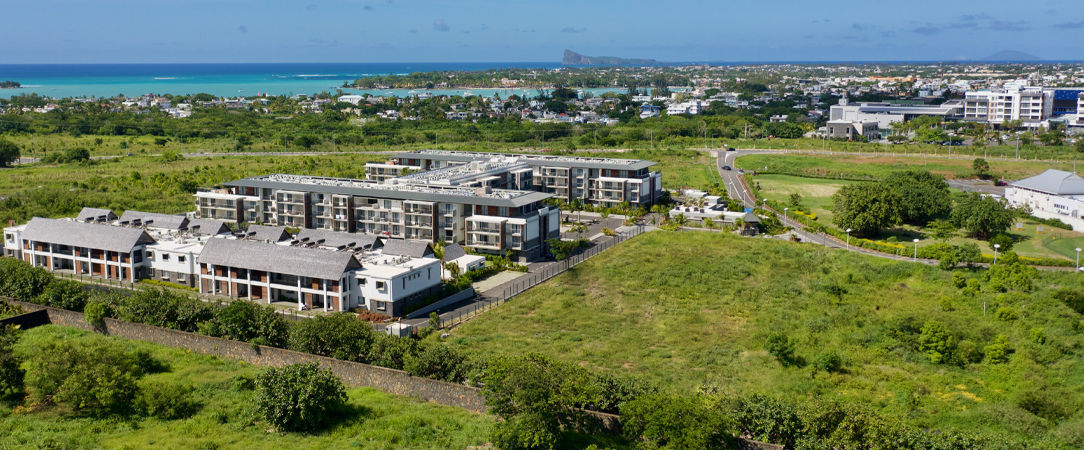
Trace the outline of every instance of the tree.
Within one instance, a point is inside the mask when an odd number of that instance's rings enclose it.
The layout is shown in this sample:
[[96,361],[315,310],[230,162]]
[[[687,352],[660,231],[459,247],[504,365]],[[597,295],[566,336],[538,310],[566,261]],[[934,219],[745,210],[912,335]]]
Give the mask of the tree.
[[21,260],[12,258],[0,258],[0,294],[17,300],[26,302],[40,295],[53,280],[52,274],[41,268],[34,267]]
[[851,228],[856,235],[867,236],[880,234],[885,228],[898,224],[901,220],[902,196],[881,182],[871,184],[856,184],[845,186],[833,195],[835,217],[834,222],[841,228]]
[[368,360],[369,352],[374,340],[374,333],[372,327],[366,322],[360,320],[352,314],[336,314],[329,316],[321,316],[296,323],[290,330],[289,346],[292,350],[351,361],[364,362]]
[[795,193],[790,194],[789,199],[789,204],[791,207],[800,208],[802,207],[802,201],[803,199],[800,193],[795,192]]
[[82,283],[68,280],[54,279],[34,301],[35,303],[56,308],[77,311],[81,311],[84,307],[89,297],[87,292]]
[[0,139],[0,167],[7,167],[18,161],[20,157],[20,148],[14,143],[5,139]]
[[208,325],[202,326],[200,331],[210,335],[276,347],[285,347],[288,341],[289,329],[286,319],[272,308],[262,306],[254,302],[242,300],[235,300],[225,307],[218,310],[213,321],[204,322]]
[[967,230],[970,235],[983,239],[987,239],[996,233],[1005,231],[1010,227],[1014,218],[1014,213],[1010,210],[1006,209],[1002,203],[992,198],[981,196],[977,193],[971,193],[955,205],[951,215],[952,221],[958,226]]
[[991,250],[995,249],[994,245],[998,245],[998,250],[1003,251],[1007,251],[1011,250],[1015,242],[1011,235],[1004,233],[996,233],[988,240]]
[[33,355],[20,355],[26,372],[25,383],[29,396],[33,401],[40,402],[52,397],[53,401],[67,405],[75,410],[103,413],[123,410],[131,404],[138,390],[136,382],[143,374],[139,355],[125,351],[106,338],[96,335],[89,335],[75,338],[67,337],[53,339],[33,348]]
[[926,224],[932,220],[947,217],[951,211],[951,204],[949,186],[942,177],[934,175],[928,171],[910,170],[912,171],[896,172],[891,174],[883,181],[889,188],[898,191],[902,197],[901,220],[905,223],[921,226]]
[[977,158],[973,160],[972,167],[974,175],[978,178],[983,179],[987,179],[991,176],[989,173],[990,167],[989,163],[985,159],[981,158]]
[[318,430],[331,421],[337,412],[343,408],[347,399],[344,386],[329,370],[320,368],[314,363],[301,363],[265,370],[256,381],[256,409],[267,422],[278,429],[288,431],[313,431]]
[[750,397],[739,399],[735,408],[734,417],[737,422],[738,428],[742,435],[750,436],[754,439],[775,444],[782,445],[786,448],[795,448],[796,441],[804,434],[803,423],[794,404],[759,394],[755,394]]
[[949,239],[958,228],[951,221],[939,219],[928,223],[927,226],[932,232],[932,234],[936,239],[943,240]]
[[641,442],[648,448],[687,448],[691,449],[724,448],[731,448],[728,437],[723,430],[728,429],[722,414],[705,406],[699,398],[688,396],[671,396],[656,394],[637,398],[623,405],[620,410],[622,419],[622,431],[626,438],[634,442]]
[[416,352],[406,355],[404,363],[404,369],[413,375],[423,377],[457,383],[465,380],[467,367],[465,355],[456,349],[438,342],[426,341],[419,346]]
[[955,337],[943,323],[932,320],[926,322],[922,327],[918,340],[919,350],[925,353],[931,362],[937,364],[949,362],[952,356],[956,346],[956,342]]

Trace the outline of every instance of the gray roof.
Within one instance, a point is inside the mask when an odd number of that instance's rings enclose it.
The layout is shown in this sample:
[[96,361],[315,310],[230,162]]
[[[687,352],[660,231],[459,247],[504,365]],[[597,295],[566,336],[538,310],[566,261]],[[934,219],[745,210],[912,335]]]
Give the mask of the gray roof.
[[336,247],[353,244],[354,248],[373,250],[380,248],[383,245],[378,235],[342,232],[320,229],[301,229],[295,237],[298,241],[307,238],[313,242],[323,239],[325,241],[319,245],[330,247]]
[[104,217],[106,222],[110,222],[117,219],[117,216],[111,210],[107,209],[84,207],[76,217],[76,220],[85,222],[88,221],[99,221],[98,218]]
[[530,166],[540,166],[567,167],[597,169],[637,170],[648,168],[658,163],[645,160],[592,157],[507,153],[454,151],[448,150],[422,150],[394,154],[393,158],[402,160],[406,158],[464,162],[502,156],[523,158]]
[[454,243],[450,243],[444,246],[444,261],[451,261],[459,258],[467,254],[463,247],[458,244]]
[[434,253],[429,243],[425,241],[420,241],[400,239],[386,239],[384,243],[382,254],[388,255],[407,256],[419,258],[424,257],[433,257]]
[[[382,184],[364,180],[303,176],[283,174],[274,174],[248,178],[223,183],[224,186],[237,187],[250,187],[302,192],[359,196],[383,199],[408,200],[492,206],[517,207],[537,203],[554,196],[544,192],[494,189],[487,193],[479,193],[479,189],[456,186],[414,185],[396,185]],[[283,181],[294,177],[303,181]]]
[[192,219],[188,222],[187,227],[190,230],[196,230],[196,233],[200,235],[213,235],[230,233],[230,229],[224,222],[208,219]]
[[263,241],[278,242],[292,238],[284,228],[280,227],[252,224],[247,227],[246,233],[256,232],[253,236],[249,237],[250,240]]
[[122,223],[126,221],[130,223],[137,219],[141,220],[145,224],[149,221],[153,221],[148,227],[163,229],[178,230],[187,226],[188,220],[184,215],[173,215],[130,210],[124,212],[119,219]]
[[136,246],[156,242],[143,229],[67,220],[48,219],[35,217],[26,226],[20,238],[27,240],[126,253],[131,252]]
[[1011,183],[1011,186],[1054,195],[1084,195],[1084,179],[1071,172],[1049,169],[1038,175]]
[[212,238],[207,241],[197,260],[201,264],[210,264],[323,279],[338,280],[346,271],[362,267],[351,253],[314,248],[305,248],[238,239]]

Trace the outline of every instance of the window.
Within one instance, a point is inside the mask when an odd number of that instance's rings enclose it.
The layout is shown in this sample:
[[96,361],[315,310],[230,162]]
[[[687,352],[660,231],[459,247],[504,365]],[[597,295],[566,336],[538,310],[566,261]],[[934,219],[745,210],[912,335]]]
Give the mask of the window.
[[186,257],[183,255],[179,255],[177,259],[178,262],[182,262],[182,263],[186,261]]
[[376,288],[379,290],[381,290],[385,289],[385,282],[381,281],[377,281],[376,284]]
[[376,307],[376,309],[380,311],[386,311],[386,302],[378,301],[376,303],[375,301]]
[[169,261],[170,259],[170,254],[166,253],[162,253],[161,256],[161,260],[164,261]]

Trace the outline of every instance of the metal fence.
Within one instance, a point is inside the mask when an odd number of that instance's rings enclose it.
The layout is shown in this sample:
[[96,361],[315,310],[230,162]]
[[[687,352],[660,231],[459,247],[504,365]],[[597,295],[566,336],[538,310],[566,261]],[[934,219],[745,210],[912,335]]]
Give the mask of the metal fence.
[[591,246],[563,260],[552,262],[535,272],[526,274],[499,287],[500,291],[496,295],[480,293],[473,305],[440,316],[439,328],[447,328],[460,324],[476,316],[492,309],[539,284],[544,282],[574,267],[612,247],[645,232],[645,227],[641,225],[629,231],[620,232],[615,235],[601,238]]

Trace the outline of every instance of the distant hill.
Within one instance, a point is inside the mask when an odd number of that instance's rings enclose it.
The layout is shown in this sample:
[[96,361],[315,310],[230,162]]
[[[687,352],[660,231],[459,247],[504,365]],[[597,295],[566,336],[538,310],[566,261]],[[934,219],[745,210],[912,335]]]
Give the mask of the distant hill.
[[981,59],[983,61],[1017,62],[1025,62],[1040,61],[1041,58],[1024,52],[1009,50],[1003,50]]
[[587,56],[565,49],[563,57],[562,64],[567,65],[645,65],[656,64],[657,60],[651,59],[625,58],[606,56]]

